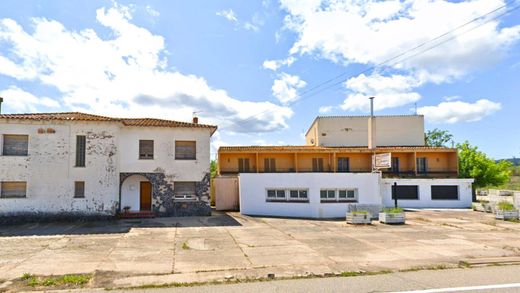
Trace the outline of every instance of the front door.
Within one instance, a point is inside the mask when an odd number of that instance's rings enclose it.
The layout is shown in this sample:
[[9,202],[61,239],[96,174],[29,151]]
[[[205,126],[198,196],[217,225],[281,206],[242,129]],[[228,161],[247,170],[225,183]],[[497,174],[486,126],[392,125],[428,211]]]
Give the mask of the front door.
[[144,182],[140,182],[140,210],[143,211],[151,211],[151,203],[152,187],[150,182],[142,181]]

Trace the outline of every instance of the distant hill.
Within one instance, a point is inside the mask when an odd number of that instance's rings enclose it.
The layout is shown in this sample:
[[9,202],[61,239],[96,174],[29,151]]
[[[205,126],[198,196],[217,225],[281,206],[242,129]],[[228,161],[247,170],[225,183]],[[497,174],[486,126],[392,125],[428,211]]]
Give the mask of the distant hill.
[[509,159],[504,159],[496,160],[496,162],[503,161],[507,161],[511,162],[514,166],[520,166],[520,158],[507,158]]

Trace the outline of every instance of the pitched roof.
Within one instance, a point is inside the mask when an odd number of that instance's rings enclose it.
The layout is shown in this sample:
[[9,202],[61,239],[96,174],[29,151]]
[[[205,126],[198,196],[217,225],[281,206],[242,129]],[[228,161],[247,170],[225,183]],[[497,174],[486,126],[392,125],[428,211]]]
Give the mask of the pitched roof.
[[176,127],[199,128],[208,128],[212,130],[212,134],[217,130],[217,126],[194,123],[176,121],[151,118],[118,118],[96,115],[78,112],[62,112],[58,113],[41,113],[19,114],[0,114],[0,119],[10,119],[33,120],[49,120],[72,121],[85,121],[108,122],[112,122],[121,123],[125,126],[152,127]]
[[365,152],[369,153],[374,151],[376,152],[398,152],[421,151],[426,152],[430,151],[435,152],[456,152],[456,149],[452,148],[439,147],[419,146],[379,146],[374,150],[372,150],[365,146],[343,147],[332,147],[314,146],[304,145],[302,146],[225,146],[219,148],[219,152],[231,153],[236,152]]

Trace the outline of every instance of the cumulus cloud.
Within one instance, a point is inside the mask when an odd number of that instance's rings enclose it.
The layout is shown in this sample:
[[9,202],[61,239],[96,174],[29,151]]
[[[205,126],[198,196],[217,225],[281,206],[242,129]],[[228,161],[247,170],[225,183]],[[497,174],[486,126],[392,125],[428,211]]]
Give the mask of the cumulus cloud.
[[[292,0],[281,0],[281,8],[287,12],[285,19],[285,29],[295,32],[297,36],[296,40],[289,51],[290,55],[309,55],[345,65],[351,64],[376,65],[415,47],[505,4],[505,0],[477,0],[471,1],[423,0],[415,1],[337,0],[333,1],[317,0],[304,1]],[[501,25],[499,19],[491,18],[505,10],[499,11],[419,48],[385,64],[383,70],[370,76],[361,76],[348,81],[344,84],[348,91],[347,98],[340,107],[347,110],[358,110],[367,109],[366,96],[373,95],[378,96],[377,109],[402,106],[416,101],[421,98],[416,89],[427,83],[442,84],[460,79],[474,71],[499,61],[520,38],[520,25],[508,26]],[[382,79],[400,83],[396,86],[390,85],[390,89],[380,86],[385,83]],[[362,82],[359,87],[353,81]]]
[[501,105],[502,104],[485,99],[480,99],[474,103],[470,103],[461,101],[456,101],[442,102],[436,106],[430,106],[420,107],[418,110],[418,114],[424,115],[427,120],[433,123],[446,123],[450,124],[460,122],[471,122],[478,121],[485,117],[490,115],[501,109]]
[[306,82],[300,79],[300,77],[295,75],[291,75],[286,73],[281,73],[278,77],[273,83],[272,90],[273,96],[277,98],[282,104],[286,105],[295,101],[299,98],[298,94],[298,90],[306,86]]
[[280,60],[265,60],[263,63],[263,67],[264,69],[268,69],[274,71],[278,70],[280,67],[285,66],[289,66],[293,64],[295,60],[297,59],[292,56],[289,56],[288,58]]
[[238,22],[237,16],[233,10],[231,9],[226,9],[228,10],[223,10],[216,12],[216,15],[219,16],[223,17],[229,21],[234,22]]
[[[167,68],[168,63],[164,38],[132,23],[132,13],[128,7],[116,4],[112,7],[97,9],[96,20],[113,34],[110,38],[100,38],[94,29],[70,30],[61,23],[54,20],[39,18],[32,19],[34,29],[29,32],[12,19],[0,19],[0,52],[8,52],[0,55],[0,73],[16,79],[53,87],[61,93],[60,101],[67,108],[107,115],[122,116],[151,116],[161,118],[181,120],[191,120],[192,111],[202,111],[201,122],[218,124],[223,129],[238,132],[260,132],[277,130],[287,127],[286,120],[294,114],[290,108],[267,102],[244,101],[231,97],[226,91],[210,86],[203,77],[188,75]],[[8,94],[4,94],[7,103],[13,103]],[[38,109],[43,104],[33,103],[31,107]]]
[[374,109],[379,110],[389,108],[402,106],[419,100],[422,95],[412,90],[425,82],[418,77],[403,75],[382,76],[376,73],[368,76],[362,74],[356,77],[347,80],[345,84],[346,88],[352,91],[343,102],[340,106],[342,110],[355,111],[357,110],[364,111],[369,111],[369,97],[375,96]]
[[59,108],[60,104],[56,100],[46,97],[37,97],[32,94],[21,89],[15,86],[11,86],[4,90],[0,91],[0,97],[9,97],[9,103],[5,105],[8,109],[19,112],[27,113],[32,112],[37,112],[38,108],[42,106],[46,108]]
[[318,110],[320,114],[324,114],[329,113],[334,109],[334,106],[323,106],[319,107],[319,110]]

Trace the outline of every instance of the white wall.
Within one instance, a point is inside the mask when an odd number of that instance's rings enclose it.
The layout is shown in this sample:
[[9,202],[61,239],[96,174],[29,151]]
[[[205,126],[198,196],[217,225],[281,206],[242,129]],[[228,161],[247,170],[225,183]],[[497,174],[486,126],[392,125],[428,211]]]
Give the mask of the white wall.
[[144,181],[148,182],[149,180],[143,176],[139,175],[132,175],[125,180],[122,185],[121,190],[121,208],[124,208],[126,206],[131,206],[130,211],[140,211],[140,182]]
[[[317,144],[321,146],[368,146],[368,116],[340,116],[336,117],[318,117],[311,131],[307,132],[306,143],[310,145],[310,139],[314,138]],[[408,116],[376,116],[375,122],[376,134],[376,146],[420,146],[424,145],[424,117],[419,115],[412,115]]]
[[[320,203],[320,189],[331,188],[337,189],[346,188],[356,188],[358,191],[358,203],[365,204],[382,205],[381,200],[379,186],[379,174],[371,173],[358,174],[354,173],[281,173],[272,174],[268,173],[262,174],[244,173],[239,176],[240,208],[241,214],[252,215],[295,217],[329,218],[345,217],[348,203]],[[304,188],[309,190],[309,203],[275,202],[266,202],[266,188]]]
[[[210,129],[202,128],[183,128],[151,127],[125,127],[121,129],[119,141],[121,156],[119,167],[121,172],[159,172],[163,173],[172,181],[201,181],[206,173],[210,172]],[[175,160],[175,140],[185,140],[196,141],[196,160]],[[139,140],[154,140],[154,160],[139,160],[138,156]]]
[[[50,123],[5,120],[0,122],[0,141],[4,134],[24,134],[29,136],[28,156],[13,157],[0,155],[0,181],[27,181],[27,197],[18,199],[8,198],[0,198],[0,214],[5,214],[21,212],[47,212],[51,213],[66,212],[81,212],[89,214],[110,214],[114,212],[118,201],[119,183],[119,174],[117,168],[117,143],[116,134],[119,129],[117,125],[105,123],[87,123],[73,122],[65,123],[57,121]],[[75,149],[76,135],[87,135],[86,168],[75,168]],[[85,181],[85,199],[74,199],[74,181]],[[40,128],[46,129],[50,128],[54,129],[56,133],[37,133]]]
[[[389,207],[393,207],[394,205],[391,194],[392,186],[396,181],[398,185],[417,185],[419,189],[419,200],[398,200],[398,206],[405,208],[467,208],[471,207],[472,199],[472,185],[473,179],[382,179],[382,193],[384,206]],[[431,185],[457,185],[459,192],[459,200],[431,200]]]

